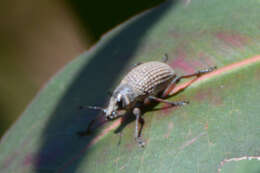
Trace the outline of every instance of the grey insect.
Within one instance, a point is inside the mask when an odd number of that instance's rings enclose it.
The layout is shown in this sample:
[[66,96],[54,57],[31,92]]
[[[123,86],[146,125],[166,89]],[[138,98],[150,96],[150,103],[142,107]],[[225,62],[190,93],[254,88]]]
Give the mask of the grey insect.
[[[119,85],[115,89],[109,101],[108,105],[105,109],[97,106],[87,106],[87,108],[92,109],[99,110],[103,111],[106,119],[109,120],[113,120],[121,116],[125,115],[125,113],[131,111],[136,118],[135,139],[139,146],[143,147],[145,143],[141,137],[141,133],[139,130],[139,122],[141,125],[141,130],[143,125],[144,121],[141,117],[141,108],[145,102],[154,101],[161,102],[169,104],[173,106],[180,106],[190,103],[187,101],[173,102],[165,100],[164,99],[168,94],[171,89],[183,78],[188,78],[196,76],[198,77],[209,72],[213,71],[217,67],[211,67],[207,69],[198,71],[192,74],[180,76],[177,76],[173,69],[166,62],[168,58],[166,56],[163,62],[156,61],[152,61],[144,63],[139,63],[134,66],[126,75],[121,81]],[[79,135],[84,135],[89,134],[90,128],[94,121],[92,121],[86,131],[79,132]]]

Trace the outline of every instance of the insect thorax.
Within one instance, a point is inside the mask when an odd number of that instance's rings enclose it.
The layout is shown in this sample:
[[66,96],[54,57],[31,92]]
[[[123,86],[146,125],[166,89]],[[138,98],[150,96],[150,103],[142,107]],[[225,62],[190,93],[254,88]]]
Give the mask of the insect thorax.
[[123,108],[124,107],[125,107],[134,102],[135,102],[137,95],[134,90],[130,85],[126,84],[122,84],[118,86],[115,90],[112,97],[116,98],[118,101],[122,101]]

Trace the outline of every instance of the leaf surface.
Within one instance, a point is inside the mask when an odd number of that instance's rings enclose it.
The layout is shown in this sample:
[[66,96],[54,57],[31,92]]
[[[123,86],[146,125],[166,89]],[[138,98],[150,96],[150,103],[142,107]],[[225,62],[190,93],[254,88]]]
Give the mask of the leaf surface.
[[[92,172],[209,172],[216,172],[221,168],[223,160],[230,158],[260,155],[260,105],[260,59],[258,55],[260,51],[260,1],[192,0],[194,1],[169,1],[156,8],[137,16],[116,28],[104,36],[96,46],[73,61],[55,76],[35,98],[20,118],[6,134],[0,142],[0,173],[21,172],[31,173],[60,172],[71,173]],[[78,111],[78,105],[104,105],[108,98],[106,94],[108,90],[112,90],[123,76],[134,63],[161,59],[166,52],[169,56],[169,63],[176,71],[178,75],[186,74],[215,65],[220,69],[213,74],[200,78],[186,89],[168,100],[189,100],[190,104],[184,107],[166,109],[162,103],[148,109],[144,114],[145,124],[142,134],[146,142],[145,148],[138,148],[133,138],[135,126],[134,120],[130,119],[126,124],[121,125],[119,120],[98,126],[91,136],[81,138],[76,135],[77,132],[86,128],[88,123],[99,114],[90,110]],[[122,132],[121,142],[119,136],[116,132]]]

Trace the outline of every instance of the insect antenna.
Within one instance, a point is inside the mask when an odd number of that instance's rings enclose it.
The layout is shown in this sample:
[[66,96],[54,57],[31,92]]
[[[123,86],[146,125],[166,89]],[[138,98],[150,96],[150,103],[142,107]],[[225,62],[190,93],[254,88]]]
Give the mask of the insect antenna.
[[88,106],[90,105],[82,106],[83,105],[79,106],[79,109],[85,109],[83,108],[95,110],[100,110],[105,113],[106,113],[106,110],[104,108],[97,106]]

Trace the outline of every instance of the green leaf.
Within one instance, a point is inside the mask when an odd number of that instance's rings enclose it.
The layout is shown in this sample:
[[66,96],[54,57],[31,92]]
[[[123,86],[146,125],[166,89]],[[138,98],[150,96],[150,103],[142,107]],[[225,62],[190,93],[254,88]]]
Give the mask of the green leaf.
[[[119,26],[103,37],[96,46],[70,63],[48,83],[36,97],[23,114],[2,139],[0,145],[0,173],[21,172],[31,173],[62,172],[71,173],[92,172],[216,172],[226,165],[225,159],[244,157],[259,157],[260,133],[260,105],[260,59],[257,55],[260,51],[260,1],[192,0],[194,1],[170,1],[158,7],[138,16]],[[78,111],[78,105],[104,105],[108,98],[107,91],[113,89],[122,77],[135,62],[143,62],[153,60],[160,60],[166,52],[169,56],[169,63],[176,71],[178,75],[192,73],[197,70],[217,65],[220,69],[212,74],[199,79],[182,92],[168,99],[173,100],[189,100],[190,104],[184,107],[165,109],[163,104],[148,107],[143,116],[145,123],[142,133],[146,143],[145,148],[139,148],[133,138],[135,126],[133,118],[118,127],[120,120],[97,125],[92,135],[83,138],[76,136],[77,132],[86,128],[91,120],[99,114],[90,110]],[[114,132],[122,132],[121,141],[119,145],[120,136]]]
[[222,164],[222,168],[219,168],[219,171],[221,171],[221,173],[227,173],[231,172],[242,173],[247,172],[254,173],[258,173],[260,169],[260,165],[259,163],[260,159],[256,157],[251,157],[245,158],[247,157],[242,157],[240,158],[233,158],[226,160],[222,161],[221,166]]

